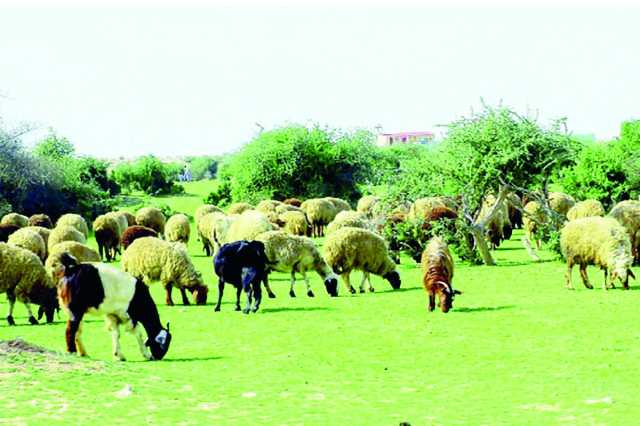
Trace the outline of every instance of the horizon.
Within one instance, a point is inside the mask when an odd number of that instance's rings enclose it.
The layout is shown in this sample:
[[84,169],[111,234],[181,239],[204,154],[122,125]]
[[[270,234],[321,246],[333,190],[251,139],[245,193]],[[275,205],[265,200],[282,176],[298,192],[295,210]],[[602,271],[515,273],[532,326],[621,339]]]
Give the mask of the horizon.
[[104,158],[134,157],[151,154],[161,157],[223,154],[234,151],[252,139],[262,126],[267,130],[290,123],[318,123],[345,129],[382,127],[384,133],[430,131],[441,139],[443,125],[466,114],[483,99],[492,106],[502,101],[519,112],[538,116],[544,126],[553,118],[567,117],[568,130],[577,135],[592,135],[600,141],[618,136],[621,123],[638,115],[635,101],[640,94],[635,75],[640,63],[634,44],[640,37],[637,8],[473,7],[285,7],[244,6],[176,7],[162,9],[117,7],[3,8],[0,17],[0,45],[7,61],[0,71],[0,116],[9,128],[21,122],[34,123],[40,129],[23,138],[28,145],[51,129],[72,141],[78,153]]

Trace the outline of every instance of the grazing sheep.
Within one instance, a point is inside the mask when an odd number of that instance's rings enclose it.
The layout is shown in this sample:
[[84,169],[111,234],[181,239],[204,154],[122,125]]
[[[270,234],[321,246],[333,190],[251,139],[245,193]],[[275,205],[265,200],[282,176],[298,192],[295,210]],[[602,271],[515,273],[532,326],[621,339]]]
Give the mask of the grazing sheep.
[[572,207],[571,207],[567,213],[567,220],[573,220],[586,217],[603,216],[605,215],[605,211],[600,201],[592,199],[582,201],[578,202]]
[[250,204],[243,202],[239,202],[230,205],[227,210],[227,214],[230,215],[237,214],[241,214],[246,211],[248,210],[252,210],[254,207]]
[[187,245],[189,240],[190,234],[190,226],[189,219],[186,215],[182,214],[177,214],[170,217],[167,222],[165,228],[165,237],[167,241],[172,242],[181,242]]
[[181,243],[171,243],[152,237],[144,237],[135,240],[125,251],[122,256],[121,263],[123,270],[142,280],[148,285],[155,281],[161,281],[166,291],[166,304],[173,307],[171,293],[174,285],[180,289],[184,306],[190,304],[185,290],[191,291],[197,305],[206,304],[208,288],[203,283],[202,275],[196,269],[188,255],[186,250]]
[[53,224],[49,216],[45,214],[35,214],[28,218],[28,225],[31,226],[37,226],[49,229],[53,229]]
[[[327,293],[333,297],[337,297],[337,279],[321,255],[315,244],[310,238],[292,235],[284,231],[268,231],[257,236],[256,240],[264,243],[265,251],[268,262],[268,272],[273,271],[291,273],[290,297],[295,297],[294,289],[296,272],[302,275],[307,288],[308,297],[314,297],[306,272],[314,269],[323,280]],[[267,274],[265,274],[264,286],[270,297],[275,297],[269,286]]]
[[52,279],[55,285],[58,285],[63,275],[63,271],[61,259],[63,253],[69,253],[79,262],[100,262],[100,256],[98,252],[91,248],[83,244],[73,241],[66,241],[58,244],[53,248],[46,260],[44,265],[45,269]]
[[278,217],[280,226],[287,232],[293,235],[304,236],[310,236],[311,232],[311,228],[308,222],[305,214],[301,211],[286,211],[282,213]]
[[370,195],[361,197],[357,204],[356,211],[363,214],[368,217],[373,217],[374,207],[381,201],[379,197]]
[[118,237],[120,238],[121,237],[123,232],[129,227],[127,215],[123,212],[119,211],[115,212],[109,212],[104,215],[113,219],[117,221],[118,227]]
[[[215,240],[214,235],[215,228],[222,222],[227,230],[230,223],[227,219],[227,217],[224,213],[216,212],[206,214],[199,219],[197,225],[197,231],[200,237],[206,256],[210,256],[215,252],[218,247]],[[226,235],[226,231],[221,232]]]
[[150,228],[142,226],[137,225],[133,225],[126,228],[121,237],[121,243],[122,247],[126,250],[136,239],[144,237],[157,237],[158,235],[156,231]]
[[18,230],[11,235],[8,240],[8,243],[21,248],[29,250],[37,256],[42,262],[46,257],[46,247],[44,239],[35,231],[26,227]]
[[[146,285],[129,274],[111,266],[99,263],[81,263],[70,254],[64,253],[61,258],[63,279],[58,292],[60,301],[69,316],[66,329],[67,352],[72,353],[79,352],[80,356],[86,356],[87,353],[81,339],[81,327],[83,316],[87,313],[104,317],[108,328],[112,335],[113,356],[123,362],[125,358],[120,348],[119,337],[119,328],[121,324],[130,332],[136,336],[141,353],[148,360],[161,360],[168,351],[172,336],[169,331],[169,324],[164,328],[161,324],[157,308]],[[145,342],[142,328],[146,330],[147,338]]]
[[279,215],[281,214],[289,211],[302,212],[304,213],[300,207],[297,207],[293,205],[283,203],[283,204],[278,205],[275,209],[275,213]]
[[41,305],[38,314],[39,320],[45,313],[47,323],[53,322],[53,315],[58,306],[55,286],[43,266],[39,258],[30,251],[19,247],[4,243],[0,243],[0,293],[6,293],[9,304],[9,314],[6,319],[9,325],[16,325],[12,315],[16,299],[24,303],[29,315],[29,323],[38,325],[38,320],[34,317],[30,307],[30,303]]
[[71,226],[56,226],[51,232],[48,242],[48,251],[51,252],[53,247],[57,244],[64,241],[75,241],[84,244],[86,243],[86,238],[75,228]]
[[25,227],[29,225],[29,220],[26,216],[16,213],[9,213],[2,217],[0,224],[4,225],[9,224],[15,225],[19,227]]
[[230,243],[231,242],[245,240],[251,241],[258,235],[264,232],[274,230],[274,226],[265,214],[254,210],[246,211],[237,217],[230,225],[227,233],[223,236],[216,231],[214,231],[214,236],[218,244]]
[[335,218],[337,211],[332,202],[325,199],[309,199],[302,203],[301,208],[306,214],[309,221],[312,227],[312,235],[315,237],[320,237],[324,235],[324,227],[330,223]]
[[12,224],[0,224],[0,242],[7,242],[10,235],[12,234],[21,228],[20,226]]
[[221,209],[214,205],[209,204],[205,204],[200,206],[196,209],[194,217],[196,230],[197,232],[197,237],[198,241],[204,241],[203,236],[200,232],[200,227],[199,223],[206,214],[217,212],[224,214],[224,213]]
[[329,235],[325,241],[324,250],[325,259],[335,273],[341,275],[347,289],[353,294],[356,290],[350,285],[349,277],[351,270],[363,270],[363,279],[360,285],[360,293],[364,292],[365,281],[368,282],[369,289],[373,293],[374,289],[371,285],[369,275],[371,273],[381,276],[389,282],[394,290],[400,287],[401,281],[394,262],[390,257],[384,240],[374,232],[360,228],[344,227]]
[[343,210],[338,213],[335,217],[333,221],[330,222],[325,233],[328,235],[345,226],[367,229],[371,228],[371,223],[366,219],[365,214],[354,211]]
[[430,211],[436,207],[447,207],[443,200],[439,197],[426,197],[415,200],[411,206],[407,215],[407,220],[414,221],[423,220],[429,215]]
[[[214,258],[214,271],[219,278],[218,289],[218,300],[214,311],[220,311],[221,302],[225,283],[231,283],[236,289],[236,311],[240,311],[240,293],[244,289],[247,301],[242,313],[257,312],[261,302],[261,282],[266,281],[268,261],[266,257],[264,244],[259,241],[250,241],[242,240],[222,245]],[[252,307],[252,299],[256,300]]]
[[76,229],[83,235],[85,239],[88,237],[88,232],[89,232],[87,224],[85,220],[81,215],[69,213],[63,215],[57,220],[56,224],[56,228],[64,226],[70,226]]
[[[501,242],[510,239],[512,232],[511,224],[509,221],[509,215],[507,203],[505,200],[498,209],[491,221],[485,224],[485,231],[487,239],[490,243],[493,249],[495,249],[499,246]],[[490,194],[484,198],[483,203],[477,218],[477,222],[482,222],[491,212],[497,200],[495,196]]]
[[161,210],[154,207],[145,207],[138,210],[136,214],[136,224],[140,226],[144,226],[153,229],[157,232],[159,236],[163,235],[166,221],[165,217]]
[[346,201],[342,199],[334,197],[324,197],[324,199],[332,203],[337,213],[341,212],[342,211],[348,211],[352,210],[351,205]]
[[607,289],[610,285],[614,287],[613,281],[619,278],[624,288],[628,289],[628,276],[635,278],[631,269],[633,259],[631,253],[631,244],[626,230],[614,218],[588,217],[567,222],[561,231],[560,242],[562,253],[567,262],[566,281],[566,287],[572,290],[571,274],[574,264],[580,265],[580,272],[584,285],[589,289],[593,288],[588,279],[587,270],[588,265],[597,266],[604,270],[605,279],[603,285],[603,289]]
[[45,259],[48,254],[48,245],[49,237],[52,231],[51,229],[39,226],[29,226],[21,229],[25,229],[33,231],[39,234],[42,238],[45,244]]
[[640,243],[640,201],[634,200],[627,200],[619,203],[614,206],[608,216],[617,220],[626,230],[630,238],[632,253],[636,261],[640,260],[638,246]]
[[561,215],[566,217],[569,209],[575,205],[575,200],[569,195],[564,193],[558,192],[549,192],[549,205],[551,209]]
[[539,226],[538,222],[543,222],[546,220],[546,216],[539,203],[535,201],[530,201],[524,206],[523,227],[525,231],[526,240],[530,242],[535,242],[536,248],[541,249],[541,241],[536,235]]
[[510,192],[507,196],[505,201],[508,209],[508,213],[509,221],[513,229],[521,229],[523,225],[523,219],[521,209],[523,205],[521,199],[516,193]]
[[264,200],[259,202],[255,209],[256,210],[265,214],[269,212],[276,212],[276,208],[283,203],[279,201],[275,200]]
[[289,205],[297,207],[300,207],[302,203],[302,201],[296,198],[288,198],[283,201],[283,203]]
[[108,262],[115,260],[116,254],[120,253],[119,247],[120,245],[120,226],[117,221],[113,217],[106,215],[100,215],[94,220],[93,225],[94,232],[100,255],[100,257]]
[[127,218],[128,226],[128,227],[137,225],[135,215],[127,211],[119,211],[119,213],[121,213]]
[[423,284],[429,299],[428,310],[432,312],[435,308],[435,297],[438,296],[439,305],[443,313],[447,313],[452,307],[455,295],[462,293],[453,289],[452,282],[454,271],[454,263],[447,244],[439,237],[435,237],[430,240],[422,254],[421,262],[423,277]]

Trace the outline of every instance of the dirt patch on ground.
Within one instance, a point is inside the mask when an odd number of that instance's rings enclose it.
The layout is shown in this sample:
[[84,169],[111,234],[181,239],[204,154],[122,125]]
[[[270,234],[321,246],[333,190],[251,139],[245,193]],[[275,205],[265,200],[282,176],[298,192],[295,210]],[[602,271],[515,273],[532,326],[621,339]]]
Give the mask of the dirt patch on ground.
[[4,355],[29,353],[36,354],[50,354],[52,355],[56,353],[47,349],[27,342],[19,338],[16,339],[0,341],[0,356]]

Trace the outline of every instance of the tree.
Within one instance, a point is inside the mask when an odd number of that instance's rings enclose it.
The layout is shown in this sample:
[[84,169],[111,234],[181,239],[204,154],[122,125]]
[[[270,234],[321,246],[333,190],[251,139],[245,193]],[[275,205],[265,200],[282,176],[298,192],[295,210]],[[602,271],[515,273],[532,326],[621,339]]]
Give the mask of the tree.
[[[477,248],[485,264],[495,265],[484,238],[486,225],[493,219],[510,191],[534,188],[542,188],[544,195],[548,193],[547,187],[549,180],[554,173],[573,158],[577,146],[564,129],[564,120],[554,121],[549,129],[540,126],[535,119],[522,116],[503,106],[494,108],[483,104],[481,111],[455,121],[448,126],[448,133],[442,147],[439,164],[454,192],[461,197],[463,216],[473,237]],[[475,217],[485,196],[491,193],[496,194],[496,201],[487,216],[480,221]]]
[[73,144],[64,137],[59,137],[50,129],[50,134],[41,141],[36,144],[33,150],[33,152],[36,156],[56,160],[73,156],[75,152],[75,148]]

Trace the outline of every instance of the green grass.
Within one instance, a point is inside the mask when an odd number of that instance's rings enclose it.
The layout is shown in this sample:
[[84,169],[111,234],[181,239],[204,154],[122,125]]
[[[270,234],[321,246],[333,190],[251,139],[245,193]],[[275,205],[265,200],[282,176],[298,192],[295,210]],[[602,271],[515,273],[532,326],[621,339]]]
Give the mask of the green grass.
[[[121,340],[128,363],[112,362],[110,337],[99,318],[87,317],[83,335],[90,357],[16,355],[0,357],[0,423],[104,423],[124,422],[162,424],[359,424],[389,425],[408,420],[412,425],[443,424],[635,424],[640,413],[636,395],[639,375],[640,337],[636,329],[640,291],[600,291],[601,273],[590,271],[598,290],[584,290],[574,270],[575,292],[563,289],[564,266],[543,252],[543,263],[530,262],[516,235],[494,254],[500,267],[457,266],[454,286],[463,291],[449,314],[427,313],[419,268],[404,257],[400,271],[403,282],[401,291],[394,292],[377,276],[373,281],[377,293],[351,296],[341,290],[339,299],[328,298],[317,275],[311,279],[317,297],[307,298],[300,282],[297,299],[289,299],[287,275],[274,273],[271,281],[278,298],[265,300],[259,313],[246,316],[233,311],[234,292],[227,288],[221,313],[213,312],[216,292],[210,258],[204,257],[194,238],[189,245],[190,253],[212,289],[208,306],[165,307],[162,289],[152,286],[163,322],[170,321],[175,338],[165,361],[144,362],[131,335],[123,333]],[[21,338],[62,353],[64,349],[64,316],[53,325],[28,326],[23,306],[17,306],[17,328],[0,323],[0,339]],[[201,199],[200,195],[166,200],[192,214]],[[128,383],[133,393],[126,398],[115,395]],[[352,281],[359,284],[360,274],[355,273]],[[8,309],[3,299],[0,314]]]

